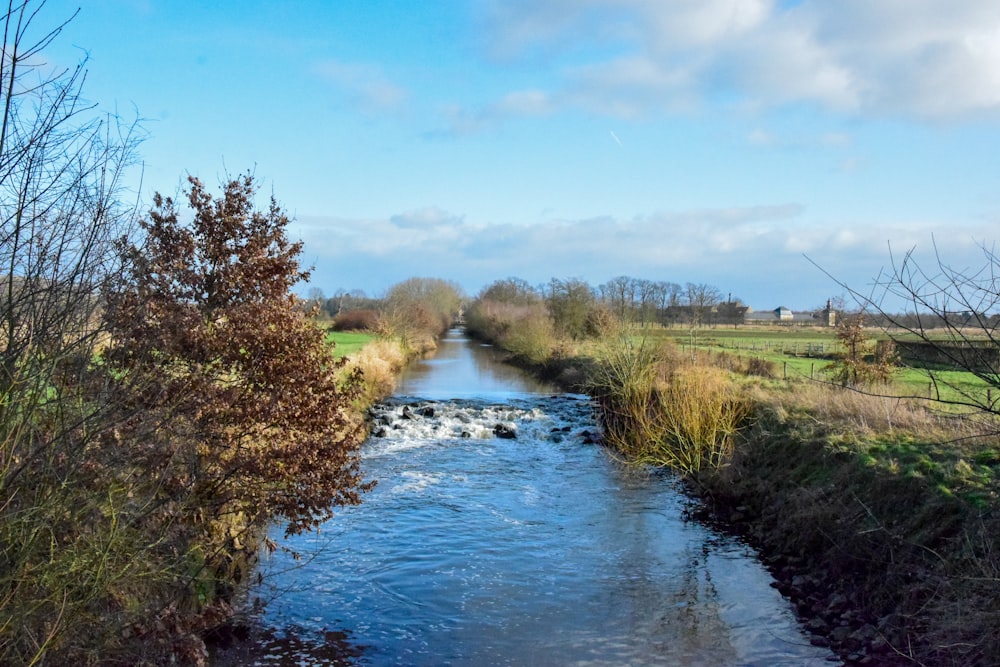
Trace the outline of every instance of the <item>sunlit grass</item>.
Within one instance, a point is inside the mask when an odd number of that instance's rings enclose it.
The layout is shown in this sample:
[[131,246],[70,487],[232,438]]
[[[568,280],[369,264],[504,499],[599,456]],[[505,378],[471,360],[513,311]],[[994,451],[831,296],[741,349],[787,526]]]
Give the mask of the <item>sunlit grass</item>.
[[334,354],[337,358],[348,357],[352,357],[358,353],[363,347],[377,338],[375,334],[363,332],[331,332],[327,333],[326,341],[334,344]]
[[[759,358],[773,363],[776,375],[779,379],[822,381],[827,379],[826,368],[841,348],[833,328],[782,327],[762,328],[742,326],[692,329],[682,327],[666,328],[652,327],[642,330],[642,335],[650,340],[673,340],[682,354],[693,355],[706,352],[724,352],[744,359]],[[988,405],[992,399],[1000,399],[1000,390],[970,372],[961,370],[933,370],[933,380],[927,369],[901,365],[894,375],[891,385],[872,390],[879,393],[942,401],[941,409],[955,410],[947,404],[977,402]],[[873,331],[872,338],[885,337]]]

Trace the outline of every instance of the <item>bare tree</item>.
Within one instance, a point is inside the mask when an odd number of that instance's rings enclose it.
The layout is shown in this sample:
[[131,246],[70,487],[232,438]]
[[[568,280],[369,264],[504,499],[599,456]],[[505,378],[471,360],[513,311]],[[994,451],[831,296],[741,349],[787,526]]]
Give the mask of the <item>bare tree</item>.
[[[103,519],[119,511],[120,503],[93,454],[101,437],[114,427],[116,396],[102,391],[92,361],[105,335],[99,318],[101,289],[121,275],[113,240],[130,234],[134,209],[127,201],[124,177],[135,163],[140,126],[100,112],[82,98],[85,62],[71,69],[53,69],[44,63],[44,50],[58,37],[72,16],[47,29],[44,1],[9,1],[2,15],[3,42],[0,54],[0,554],[0,636],[0,664],[31,664],[73,643],[91,643],[98,634],[94,614],[110,581],[121,575],[116,527]],[[104,568],[84,566],[103,557]]]
[[571,278],[564,280],[554,278],[549,282],[546,301],[557,330],[561,333],[575,339],[583,339],[587,334],[587,321],[596,301],[594,291],[587,282],[576,278]]
[[721,300],[721,293],[717,287],[701,283],[697,284],[687,283],[685,287],[685,296],[690,309],[691,323],[695,326],[700,326],[709,323],[711,316],[711,311]]
[[642,279],[636,281],[637,297],[637,311],[640,324],[644,327],[655,320],[656,313],[658,305],[663,299],[663,287],[662,283]]
[[602,300],[621,322],[631,322],[635,299],[636,279],[624,275],[613,278],[598,288]]
[[531,305],[540,302],[542,298],[538,291],[523,279],[511,277],[495,281],[481,291],[477,298],[482,301],[493,301],[517,305]]
[[[927,376],[933,400],[990,414],[1000,414],[999,397],[992,391],[1000,387],[1000,258],[992,247],[981,245],[982,262],[972,268],[955,268],[941,255],[935,242],[933,259],[929,264],[918,262],[912,248],[899,257],[890,252],[890,265],[876,278],[870,291],[862,292],[837,281],[864,310],[873,314],[889,339],[894,342],[901,358],[923,369]],[[958,369],[973,374],[989,387],[989,391],[976,390],[948,372]]]
[[383,301],[381,319],[386,332],[399,338],[404,345],[416,349],[432,349],[436,346],[435,339],[447,331],[461,311],[464,298],[463,292],[457,284],[439,278],[414,277],[391,286]]
[[134,162],[139,139],[136,122],[126,126],[117,118],[99,114],[80,97],[85,72],[82,63],[72,70],[50,71],[41,63],[41,51],[57,37],[66,23],[36,37],[34,24],[44,3],[10,3],[4,18],[5,39],[0,64],[0,275],[0,342],[3,346],[0,386],[11,386],[18,372],[18,361],[38,349],[92,344],[96,295],[103,283],[115,277],[113,240],[127,233],[135,208],[121,205],[124,173]]

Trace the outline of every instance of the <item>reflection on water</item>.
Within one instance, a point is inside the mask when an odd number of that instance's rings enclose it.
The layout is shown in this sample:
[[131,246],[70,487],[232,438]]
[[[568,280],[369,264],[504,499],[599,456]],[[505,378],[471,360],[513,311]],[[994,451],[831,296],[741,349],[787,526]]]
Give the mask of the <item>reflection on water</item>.
[[[271,600],[259,619],[272,640],[260,642],[245,664],[462,665],[825,665],[830,653],[811,646],[749,547],[685,517],[690,503],[671,476],[622,467],[598,447],[586,443],[586,433],[595,427],[586,397],[543,395],[519,383],[498,382],[492,395],[480,385],[462,385],[459,400],[396,399],[379,410],[386,437],[372,438],[363,450],[366,473],[380,482],[359,507],[346,508],[317,534],[298,536],[285,544],[305,557],[299,562],[280,552],[268,561],[266,584],[253,593]],[[405,380],[407,394],[436,395],[447,378],[498,377],[489,370],[471,371],[447,354],[440,355]],[[416,418],[403,418],[403,406],[428,407]],[[494,437],[496,423],[508,426],[517,438]]]
[[544,393],[553,391],[552,387],[536,380],[514,367],[500,363],[502,354],[491,346],[468,340],[458,332],[453,330],[442,340],[437,351],[427,358],[412,364],[401,375],[397,393],[401,395],[443,399],[476,396],[491,396],[495,398],[524,393]]

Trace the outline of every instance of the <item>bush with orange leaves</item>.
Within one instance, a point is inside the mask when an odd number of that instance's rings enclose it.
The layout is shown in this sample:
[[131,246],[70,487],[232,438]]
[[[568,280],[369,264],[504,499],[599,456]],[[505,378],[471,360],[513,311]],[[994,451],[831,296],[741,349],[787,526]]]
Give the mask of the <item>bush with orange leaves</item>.
[[289,220],[273,198],[266,211],[254,211],[255,182],[249,175],[228,182],[220,199],[213,198],[196,178],[189,178],[188,202],[195,215],[189,224],[182,222],[174,200],[156,195],[148,220],[142,222],[146,235],[144,245],[124,248],[131,260],[131,275],[124,287],[106,297],[113,341],[105,356],[120,377],[123,390],[136,390],[134,398],[153,414],[169,413],[170,426],[155,433],[170,458],[164,461],[176,477],[169,486],[181,487],[205,517],[242,513],[252,525],[274,518],[286,521],[289,534],[317,526],[338,505],[357,503],[364,486],[358,468],[358,453],[363,433],[349,406],[359,387],[357,375],[343,379],[321,332],[296,307],[290,287],[309,276],[298,265],[301,243],[290,243],[284,233]]
[[[143,529],[156,534],[148,550],[161,552],[177,583],[161,598],[178,609],[179,626],[196,633],[206,625],[199,620],[230,599],[235,586],[249,574],[265,524],[279,520],[289,535],[317,527],[338,506],[357,503],[369,487],[359,471],[359,453],[365,430],[353,402],[361,389],[361,371],[347,371],[324,340],[324,334],[297,306],[290,287],[308,277],[298,264],[302,244],[289,242],[284,232],[289,220],[273,198],[264,211],[254,209],[255,180],[249,175],[226,182],[222,195],[215,199],[196,178],[190,178],[186,196],[194,218],[182,216],[173,200],[156,195],[149,217],[141,222],[145,235],[142,245],[121,243],[129,268],[126,280],[104,296],[110,341],[101,358],[110,391],[121,397],[119,424],[101,440],[106,451],[135,470],[142,482],[132,492]],[[136,638],[150,644],[142,625],[134,625]]]

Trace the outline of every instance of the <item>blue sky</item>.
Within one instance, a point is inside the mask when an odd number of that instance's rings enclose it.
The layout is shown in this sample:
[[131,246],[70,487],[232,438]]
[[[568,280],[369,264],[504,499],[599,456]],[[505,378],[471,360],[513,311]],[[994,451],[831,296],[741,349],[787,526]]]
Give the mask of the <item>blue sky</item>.
[[[295,219],[290,234],[305,241],[305,260],[315,266],[313,284],[327,292],[358,288],[373,296],[409,276],[451,279],[473,294],[493,280],[514,275],[535,284],[573,276],[597,285],[617,276],[711,284],[757,308],[811,308],[844,291],[810,261],[862,291],[894,253],[915,247],[922,258],[936,247],[955,266],[982,264],[979,244],[992,244],[1000,230],[1000,7],[996,0],[320,0],[182,2],[171,0],[89,0],[46,55],[54,66],[89,57],[85,95],[104,108],[145,118],[143,200],[156,191],[174,195],[187,173],[215,186],[228,174],[253,170]],[[65,18],[79,3],[49,0],[39,20]]]

